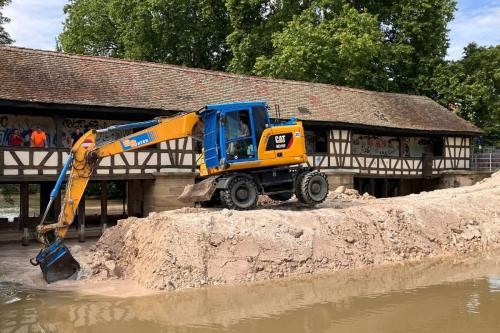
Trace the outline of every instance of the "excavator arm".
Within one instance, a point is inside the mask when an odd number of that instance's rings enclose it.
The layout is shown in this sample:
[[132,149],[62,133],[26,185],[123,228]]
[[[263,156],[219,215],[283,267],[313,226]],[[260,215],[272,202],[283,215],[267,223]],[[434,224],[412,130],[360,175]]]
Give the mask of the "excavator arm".
[[[114,126],[105,129],[91,130],[84,134],[75,144],[68,159],[71,164],[71,170],[67,183],[65,196],[60,214],[57,223],[49,224],[43,224],[43,219],[38,229],[40,240],[45,244],[51,243],[45,235],[51,230],[55,230],[57,237],[65,238],[68,228],[73,221],[80,201],[91,176],[94,171],[98,161],[102,158],[154,145],[167,140],[187,137],[191,135],[194,127],[199,121],[199,116],[195,112],[170,118],[158,118],[152,121],[130,124]],[[139,127],[148,127],[143,130],[132,134],[118,140],[96,146],[97,135],[112,131],[130,129]],[[52,193],[51,198],[58,193]]]
[[[198,111],[186,114],[168,118],[157,118],[153,120],[144,122],[112,126],[105,129],[91,130],[85,133],[74,145],[63,168],[54,188],[51,193],[49,202],[40,223],[37,228],[38,238],[45,246],[40,252],[36,258],[31,260],[32,264],[41,266],[44,276],[48,282],[66,278],[75,272],[79,266],[61,241],[66,237],[69,227],[73,222],[80,201],[98,162],[102,158],[154,145],[161,142],[190,136],[196,124],[201,121]],[[68,171],[70,171],[66,186],[66,190],[60,214],[56,223],[44,224],[46,217]],[[117,140],[98,145],[96,144],[98,136],[111,131],[122,130],[145,127],[145,129]]]

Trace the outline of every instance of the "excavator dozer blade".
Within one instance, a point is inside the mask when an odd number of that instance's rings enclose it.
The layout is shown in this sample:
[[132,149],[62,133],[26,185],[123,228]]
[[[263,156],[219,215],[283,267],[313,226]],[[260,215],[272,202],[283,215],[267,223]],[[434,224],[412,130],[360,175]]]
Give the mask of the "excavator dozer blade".
[[40,251],[35,260],[37,264],[39,264],[45,280],[49,283],[55,282],[55,281],[67,279],[74,275],[80,269],[80,265],[74,258],[67,247],[63,244],[61,239],[57,239],[56,241]]
[[177,199],[182,202],[189,203],[198,202],[209,201],[215,191],[218,177],[212,176],[198,183],[191,185],[186,186],[181,194]]

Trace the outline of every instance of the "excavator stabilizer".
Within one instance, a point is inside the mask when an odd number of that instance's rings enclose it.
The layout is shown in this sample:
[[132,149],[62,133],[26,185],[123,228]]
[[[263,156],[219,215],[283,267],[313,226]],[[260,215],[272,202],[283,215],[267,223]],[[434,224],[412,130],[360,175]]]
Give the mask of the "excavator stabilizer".
[[73,276],[76,278],[76,274],[80,268],[79,263],[74,258],[67,247],[63,244],[61,239],[59,238],[49,246],[42,249],[38,254],[32,264],[39,265],[42,271],[44,279],[49,283],[70,278]]
[[186,186],[181,194],[177,199],[182,202],[187,203],[202,202],[210,200],[212,196],[215,191],[218,177],[216,176],[211,176],[198,183],[191,185]]

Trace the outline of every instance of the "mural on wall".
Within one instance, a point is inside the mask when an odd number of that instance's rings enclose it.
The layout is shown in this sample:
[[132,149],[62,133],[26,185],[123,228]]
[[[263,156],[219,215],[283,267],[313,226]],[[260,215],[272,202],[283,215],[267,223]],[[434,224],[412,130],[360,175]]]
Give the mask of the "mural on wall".
[[[50,147],[56,147],[56,126],[54,120],[48,117],[40,117],[25,115],[0,114],[0,146],[9,146],[9,139],[17,128],[22,138],[22,142],[21,146],[30,146],[30,139],[32,131],[39,127],[46,133],[48,143]],[[104,120],[69,118],[64,118],[61,124],[62,146],[69,148],[71,143],[71,134],[78,128],[83,133],[91,129],[95,129],[104,128],[113,125],[127,123],[126,121]],[[97,142],[100,143],[116,139],[131,133],[130,129],[129,131],[121,131],[99,134]]]
[[352,134],[352,153],[359,155],[370,155],[391,156],[398,157],[400,148],[399,143],[399,138],[395,137],[382,136],[366,135],[356,134]]
[[[378,136],[370,135],[352,134],[352,153],[360,155],[368,155],[391,156],[396,157],[400,156],[400,140],[398,137]],[[403,157],[422,157],[424,152],[433,152],[433,143],[431,139],[420,137],[401,137],[401,153]]]
[[432,140],[426,138],[420,137],[407,137],[402,139],[402,155],[405,157],[422,157],[424,152],[432,152],[433,148]]

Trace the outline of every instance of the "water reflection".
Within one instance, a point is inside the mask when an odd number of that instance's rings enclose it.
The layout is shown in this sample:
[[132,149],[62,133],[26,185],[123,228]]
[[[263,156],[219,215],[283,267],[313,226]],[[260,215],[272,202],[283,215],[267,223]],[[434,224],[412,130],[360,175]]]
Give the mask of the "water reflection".
[[[7,332],[248,332],[480,332],[498,332],[500,321],[498,314],[500,299],[500,270],[495,261],[479,260],[459,262],[428,262],[423,264],[392,267],[334,274],[303,281],[283,281],[247,286],[213,288],[142,297],[122,299],[96,296],[80,296],[71,292],[40,291],[26,290],[14,285],[0,285],[0,332]],[[6,304],[17,296],[20,300]]]
[[500,276],[489,276],[488,279],[489,287],[491,292],[500,292]]

